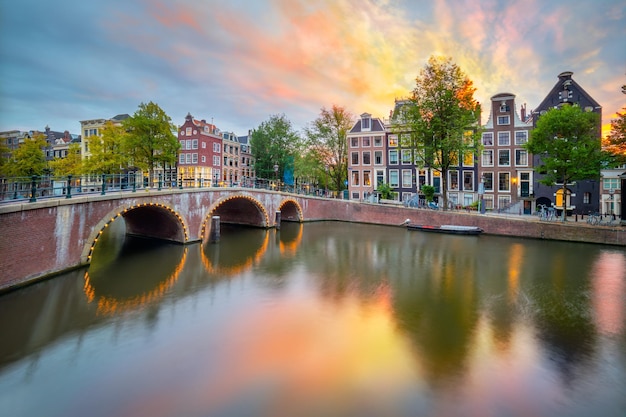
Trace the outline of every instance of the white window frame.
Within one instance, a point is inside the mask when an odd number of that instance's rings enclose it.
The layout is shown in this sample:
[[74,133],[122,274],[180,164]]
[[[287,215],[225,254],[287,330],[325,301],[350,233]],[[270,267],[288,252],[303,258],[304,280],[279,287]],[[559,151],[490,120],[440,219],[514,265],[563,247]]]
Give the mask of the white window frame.
[[[483,150],[482,154],[481,165],[484,167],[493,167],[494,165],[494,150],[492,149],[486,149],[488,150]],[[486,163],[485,157],[486,155],[490,155],[490,157],[491,163]]]
[[411,188],[412,186],[412,169],[402,169],[402,187],[405,188]]
[[[498,166],[506,167],[510,167],[511,166],[510,151],[509,149],[499,149],[498,152]],[[501,160],[500,155],[506,153],[508,161],[508,164],[505,164],[501,163]]]
[[510,132],[506,131],[502,131],[498,132],[498,146],[510,146]]
[[[522,131],[515,131],[515,145],[522,145],[528,142],[528,131],[524,130]],[[522,138],[523,135],[523,140]]]
[[397,169],[391,169],[393,170],[389,170],[389,183],[390,187],[394,188],[398,188],[399,186],[399,170]]
[[[524,149],[515,149],[515,166],[519,166],[526,167],[528,166],[528,151]],[[523,154],[524,154],[526,163],[518,163],[519,157]]]
[[510,125],[510,116],[508,115],[500,115],[502,116],[497,116],[497,125]]

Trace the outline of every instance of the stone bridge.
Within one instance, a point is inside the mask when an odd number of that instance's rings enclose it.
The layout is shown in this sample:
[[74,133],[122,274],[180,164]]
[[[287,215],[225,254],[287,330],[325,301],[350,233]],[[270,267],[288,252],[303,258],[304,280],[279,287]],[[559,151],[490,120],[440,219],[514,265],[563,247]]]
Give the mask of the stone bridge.
[[0,206],[0,291],[35,279],[90,263],[91,257],[100,236],[109,225],[121,217],[125,220],[127,234],[167,240],[183,244],[207,241],[210,231],[212,217],[219,216],[220,222],[267,228],[280,226],[276,222],[285,221],[302,222],[306,220],[320,220],[329,218],[328,207],[334,201],[317,197],[255,189],[235,188],[207,188],[203,189],[178,189],[109,193],[105,195],[82,195],[69,199],[53,199],[4,205]]

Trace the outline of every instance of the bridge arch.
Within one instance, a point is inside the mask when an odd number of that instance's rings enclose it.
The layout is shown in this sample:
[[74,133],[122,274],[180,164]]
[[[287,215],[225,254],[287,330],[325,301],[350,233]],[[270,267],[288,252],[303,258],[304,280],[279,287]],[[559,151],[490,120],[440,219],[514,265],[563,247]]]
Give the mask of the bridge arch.
[[287,198],[280,203],[278,209],[281,213],[281,221],[304,222],[303,211],[299,203],[295,199],[291,198]]
[[251,196],[243,194],[235,194],[220,199],[211,205],[207,214],[202,223],[199,235],[203,242],[208,238],[208,234],[210,230],[210,221],[212,217],[218,215],[221,223],[228,223],[253,226],[265,228],[270,228],[270,219],[266,208],[260,201]]
[[126,233],[128,234],[171,241],[181,243],[186,243],[189,239],[189,234],[187,224],[182,215],[172,208],[164,204],[158,203],[142,203],[129,206],[123,205],[110,212],[101,220],[95,225],[86,241],[81,258],[82,263],[90,263],[94,250],[101,235],[109,226],[113,222],[120,217],[124,218],[126,225]]

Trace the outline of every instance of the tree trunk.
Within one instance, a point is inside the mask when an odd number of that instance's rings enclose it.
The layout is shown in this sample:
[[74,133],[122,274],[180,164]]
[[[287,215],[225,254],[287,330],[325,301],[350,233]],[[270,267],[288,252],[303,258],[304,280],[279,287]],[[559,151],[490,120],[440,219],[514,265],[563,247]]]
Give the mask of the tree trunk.
[[562,205],[563,209],[562,214],[562,221],[565,222],[567,221],[566,211],[567,205],[567,185],[566,181],[563,181],[562,194]]

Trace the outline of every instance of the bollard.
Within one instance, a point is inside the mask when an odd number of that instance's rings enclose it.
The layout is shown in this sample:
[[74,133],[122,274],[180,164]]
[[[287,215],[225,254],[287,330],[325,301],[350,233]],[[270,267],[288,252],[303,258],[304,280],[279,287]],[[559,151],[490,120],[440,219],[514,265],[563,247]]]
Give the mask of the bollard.
[[211,220],[211,224],[209,242],[211,243],[215,243],[219,242],[220,238],[220,216],[213,216]]
[[72,197],[71,194],[71,185],[72,175],[68,175],[67,184],[67,188],[66,199],[68,199]]
[[281,211],[276,211],[275,216],[275,227],[278,231],[280,229],[281,217]]

